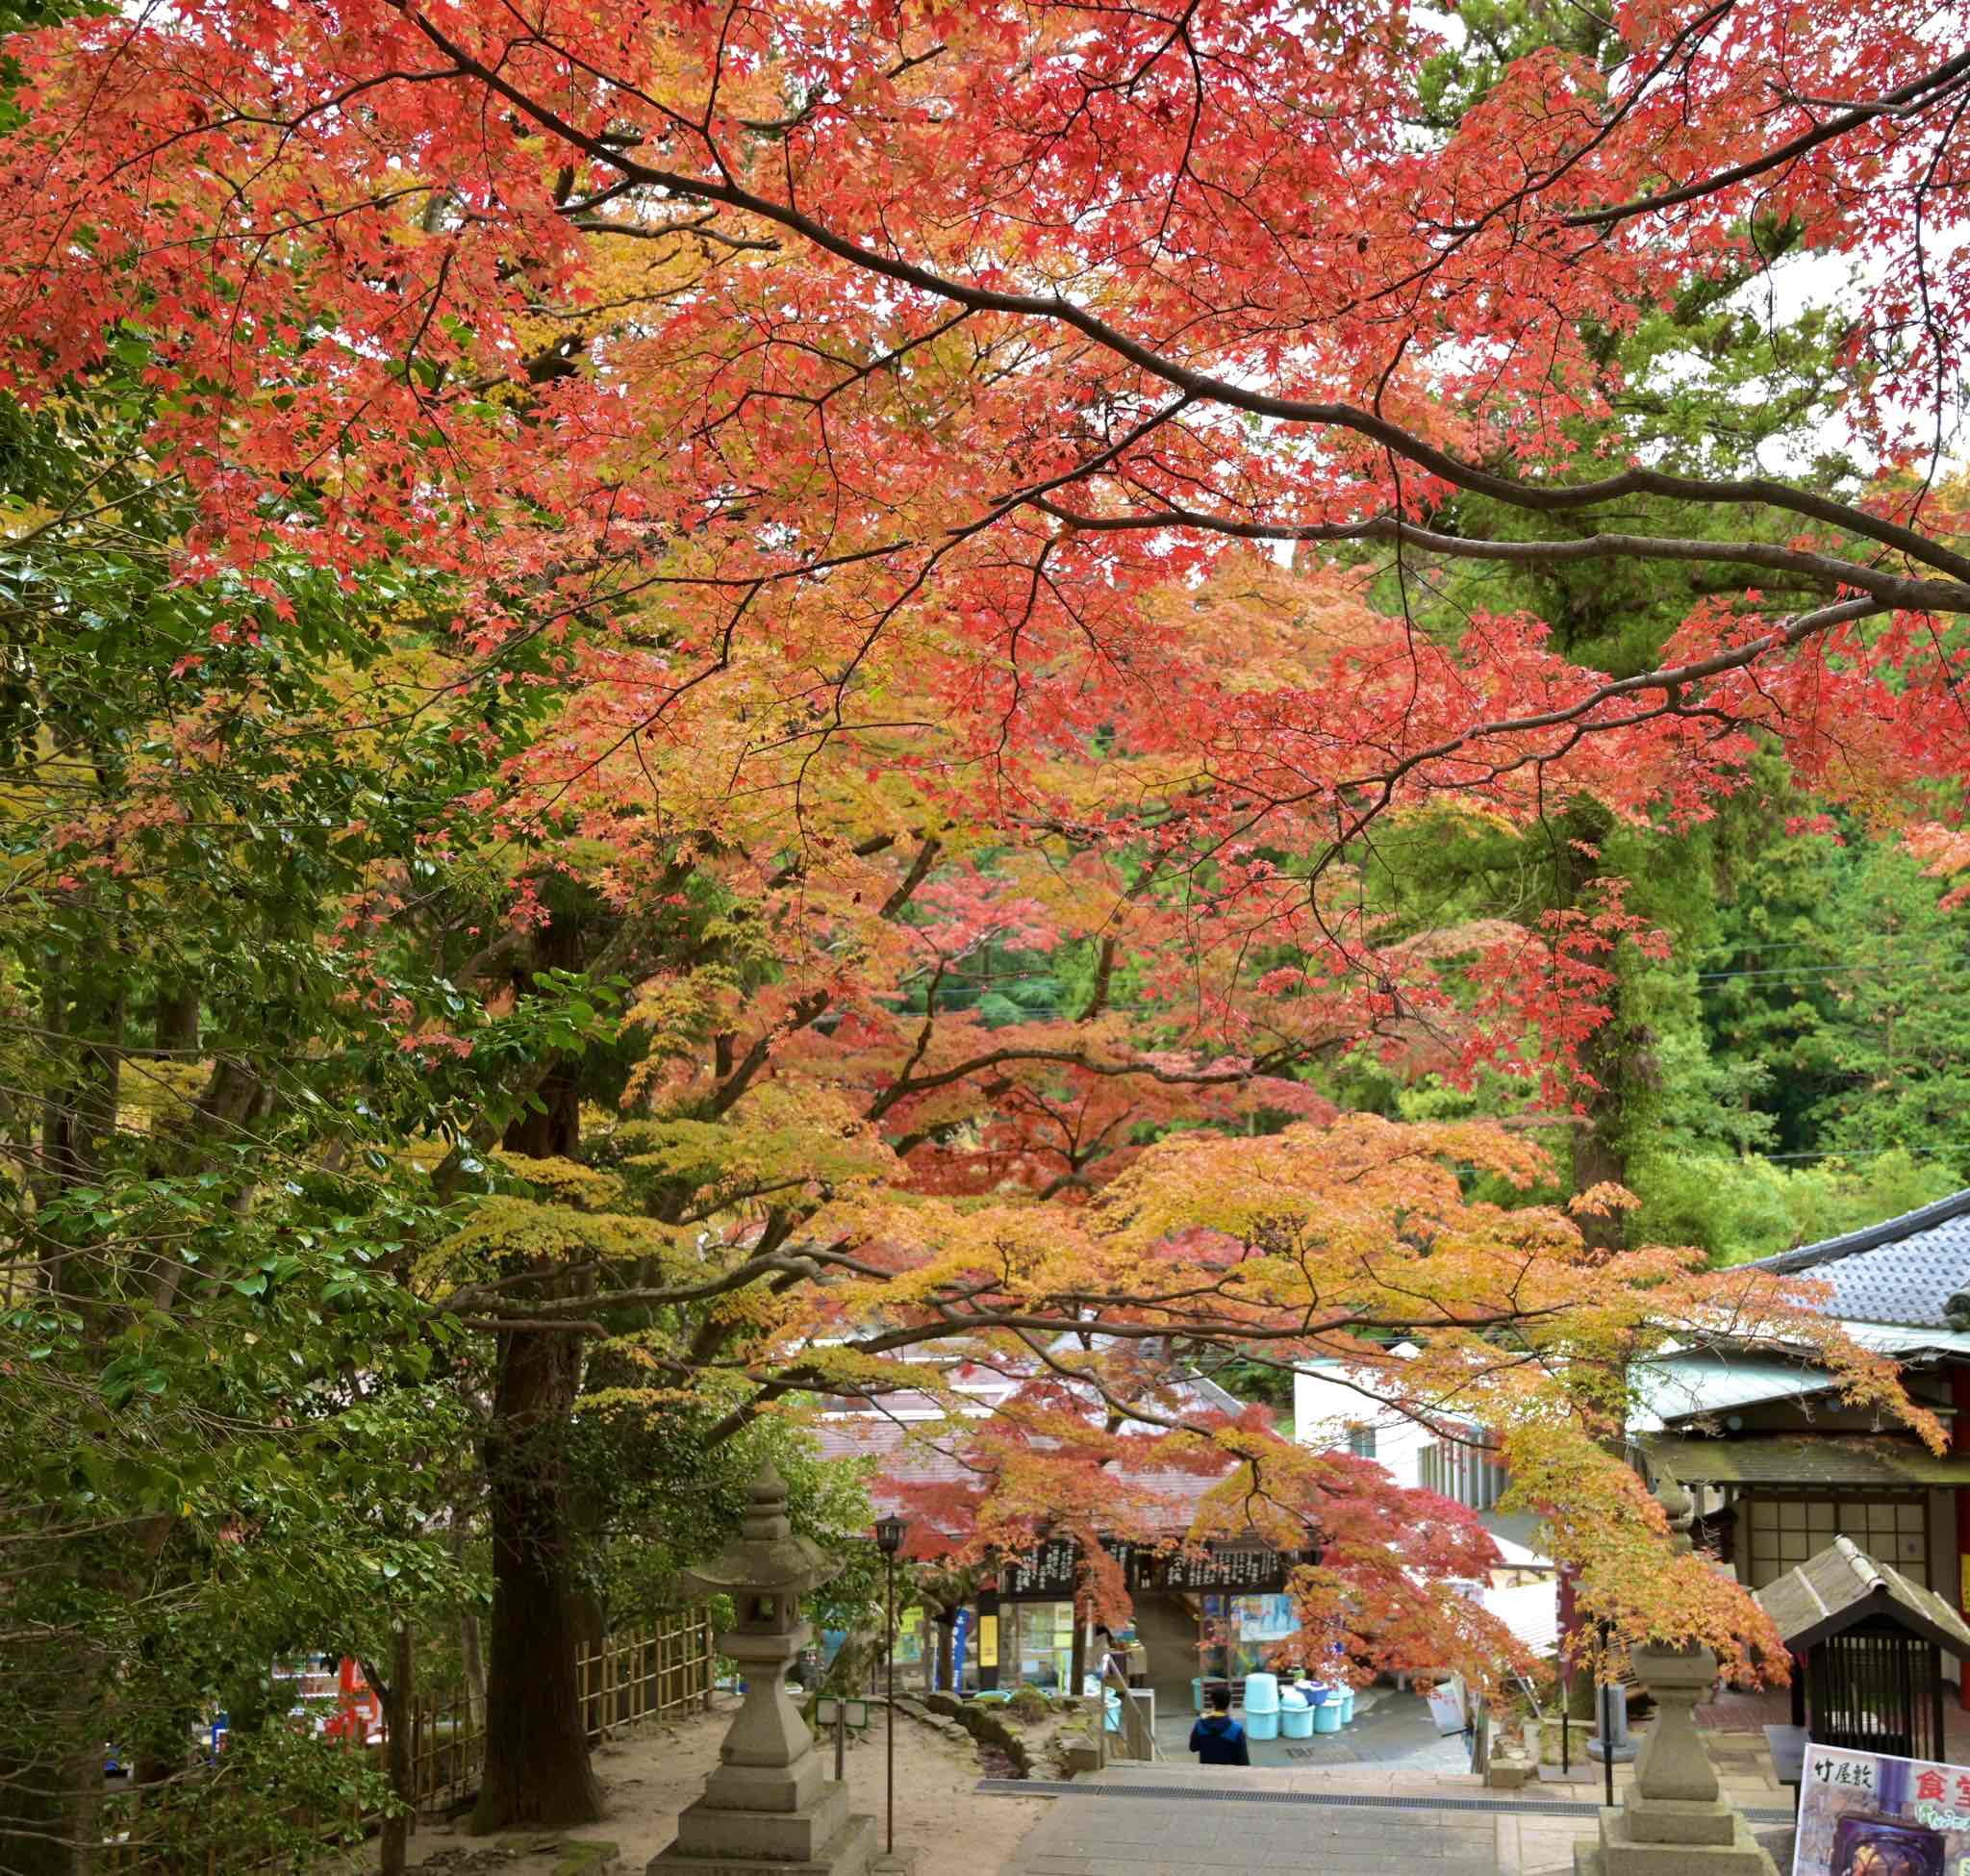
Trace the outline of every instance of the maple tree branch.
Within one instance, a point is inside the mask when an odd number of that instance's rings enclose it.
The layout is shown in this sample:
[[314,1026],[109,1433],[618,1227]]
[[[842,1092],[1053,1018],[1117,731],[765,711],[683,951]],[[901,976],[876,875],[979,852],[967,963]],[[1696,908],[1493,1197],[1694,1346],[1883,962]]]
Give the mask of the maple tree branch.
[[1646,97],[1655,82],[1731,11],[1737,0],[1717,0],[1680,30],[1661,51],[1652,67],[1629,88],[1629,93],[1615,110],[1605,115],[1592,136],[1574,145],[1549,169],[1497,199],[1477,220],[1450,225],[1446,231],[1452,238],[1442,249],[1402,276],[1343,309],[1351,315],[1405,292],[1438,272],[1447,261],[1483,229],[1551,189],[1615,136]]
[[1040,496],[1030,504],[1074,530],[1098,533],[1194,527],[1243,540],[1303,543],[1393,542],[1454,558],[1535,565],[1604,559],[1649,559],[1737,565],[1797,574],[1818,587],[1858,589],[1884,604],[1903,610],[1970,614],[1970,582],[1914,579],[1826,554],[1766,543],[1604,532],[1565,540],[1495,541],[1443,533],[1388,515],[1354,523],[1308,524],[1251,522],[1185,508],[1115,516],[1090,515]]
[[[1089,1329],[1108,1339],[1160,1342],[1184,1333],[1166,1324],[1134,1324],[1103,1320],[1093,1324],[1070,1312],[1078,1306],[1067,1299],[1056,1316],[978,1311],[960,1318],[936,1305],[939,1320],[904,1326],[846,1341],[841,1345],[863,1355],[890,1353],[947,1338],[954,1329],[1007,1329],[1025,1342],[1029,1336]],[[826,1369],[803,1360],[759,1381],[757,1391],[714,1426],[705,1436],[708,1444],[717,1444],[740,1431],[775,1400],[832,1382]],[[1207,1338],[1224,1343],[1257,1340],[1298,1341],[1309,1339],[1300,1328],[1268,1330],[1240,1323],[1221,1322]],[[1395,1321],[1364,1317],[1355,1319],[1360,1327],[1410,1331],[1444,1328],[1443,1318]],[[1133,1407],[1112,1402],[1131,1417],[1142,1418]],[[1526,1312],[1522,1320],[1553,1312]],[[1333,1333],[1331,1325],[1317,1333]]]
[[905,876],[884,901],[877,915],[885,920],[894,920],[902,910],[924,880],[942,849],[942,843],[936,835],[926,835]]
[[[1787,648],[1833,624],[1865,617],[1886,609],[1871,599],[1851,599],[1818,609],[1751,642],[1678,667],[1665,668],[1604,683],[1573,704],[1539,713],[1481,723],[1402,759],[1390,770],[1359,778],[1348,786],[1382,785],[1385,800],[1398,781],[1417,768],[1454,753],[1470,744],[1546,728],[1578,725],[1604,703],[1642,691],[1660,690],[1673,695],[1686,685],[1750,664],[1771,650]],[[1643,719],[1615,719],[1613,727]]]
[[1559,218],[1562,227],[1599,228],[1710,195],[1769,171],[1864,126],[1882,114],[1908,115],[1937,103],[1970,75],[1970,49],[1878,99],[1853,105],[1834,117],[1753,159],[1670,190],[1596,210],[1576,211]]
[[[1738,503],[1797,513],[1897,549],[1959,580],[1970,581],[1970,560],[1915,530],[1817,494],[1764,477],[1707,479],[1635,467],[1598,480],[1570,484],[1529,483],[1471,465],[1379,414],[1343,401],[1312,400],[1269,393],[1181,364],[1060,293],[1039,294],[968,285],[927,266],[877,251],[798,209],[745,188],[729,177],[708,177],[653,166],[578,126],[474,54],[408,0],[390,0],[394,9],[460,68],[556,137],[633,182],[689,200],[719,202],[776,224],[853,266],[956,305],[1067,326],[1135,368],[1183,393],[1188,400],[1299,424],[1346,430],[1371,440],[1444,482],[1530,512],[1568,513],[1638,493],[1706,505]],[[1938,71],[1970,70],[1970,52]],[[1675,192],[1647,206],[1669,206]]]
[[[767,878],[768,890],[777,890],[791,884],[804,874],[806,862],[803,857],[795,857]],[[871,857],[895,845],[897,836],[893,834],[882,834],[868,838],[853,845],[848,850],[856,857]]]
[[[442,1204],[456,1196],[470,1162],[496,1145],[505,1125],[504,1117],[488,1109],[453,1145],[430,1175],[432,1187]],[[636,934],[633,921],[619,921],[605,945],[586,970],[596,978],[607,976],[624,963],[633,951]],[[555,1057],[543,1052],[528,1062],[504,1091],[517,1106],[538,1092],[557,1064]]]
[[1196,1086],[1245,1082],[1265,1072],[1259,1063],[1237,1069],[1173,1070],[1160,1064],[1144,1061],[1112,1063],[1097,1060],[1083,1048],[1008,1047],[991,1051],[950,1068],[897,1081],[878,1094],[865,1112],[866,1119],[876,1120],[908,1096],[953,1083],[986,1069],[1014,1061],[1046,1061],[1078,1068],[1088,1073],[1109,1077],[1140,1075],[1170,1085]]
[[714,1118],[722,1116],[740,1100],[768,1060],[776,1042],[810,1026],[830,1006],[833,993],[823,990],[796,1000],[782,1022],[763,1030],[710,1100],[709,1110]]
[[[776,1042],[812,1025],[831,1006],[834,993],[821,989],[796,1001],[782,1023],[763,1032],[713,1095],[709,1108],[714,1117],[721,1116],[736,1103],[767,1062]],[[927,876],[943,845],[937,835],[925,835],[905,875],[884,902],[879,916],[891,921],[898,915]],[[894,842],[885,835],[855,849],[858,853],[879,851]]]
[[581,233],[648,241],[689,238],[717,244],[734,252],[778,252],[781,245],[776,240],[730,236],[716,228],[714,215],[706,215],[684,221],[655,226],[581,214],[569,217],[569,225]]
[[454,1315],[462,1308],[479,1312],[464,1319],[469,1327],[505,1330],[565,1324],[597,1333],[607,1332],[576,1312],[621,1306],[653,1307],[711,1301],[766,1279],[814,1280],[824,1266],[843,1268],[863,1276],[887,1279],[893,1273],[834,1249],[816,1249],[790,1255],[775,1254],[752,1257],[718,1277],[698,1283],[668,1286],[638,1286],[554,1299],[526,1299],[513,1316],[485,1312],[499,1300],[486,1293],[490,1286],[475,1286],[441,1300],[426,1312],[432,1315]]

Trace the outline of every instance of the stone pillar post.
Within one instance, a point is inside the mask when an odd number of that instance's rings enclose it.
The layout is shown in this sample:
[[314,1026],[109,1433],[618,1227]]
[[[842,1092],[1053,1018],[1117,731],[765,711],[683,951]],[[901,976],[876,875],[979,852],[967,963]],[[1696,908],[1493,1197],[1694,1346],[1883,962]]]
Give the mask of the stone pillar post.
[[1693,1709],[1711,1687],[1716,1676],[1716,1657],[1706,1648],[1673,1650],[1652,1648],[1635,1651],[1634,1667],[1656,1702],[1656,1715],[1638,1756],[1635,1784],[1651,1802],[1716,1804],[1721,1787],[1694,1721]]
[[1634,1669],[1656,1702],[1656,1714],[1637,1761],[1634,1784],[1623,1807],[1603,1809],[1597,1840],[1581,1839],[1575,1848],[1576,1876],[1695,1876],[1695,1872],[1716,1872],[1716,1876],[1777,1876],[1770,1855],[1754,1839],[1745,1817],[1723,1797],[1691,1711],[1715,1680],[1716,1659],[1706,1648],[1647,1648],[1633,1654]]
[[1626,1689],[1619,1685],[1595,1687],[1596,1711],[1595,1732],[1586,1746],[1588,1757],[1598,1763],[1609,1761],[1623,1764],[1634,1760],[1639,1749],[1629,1729]]

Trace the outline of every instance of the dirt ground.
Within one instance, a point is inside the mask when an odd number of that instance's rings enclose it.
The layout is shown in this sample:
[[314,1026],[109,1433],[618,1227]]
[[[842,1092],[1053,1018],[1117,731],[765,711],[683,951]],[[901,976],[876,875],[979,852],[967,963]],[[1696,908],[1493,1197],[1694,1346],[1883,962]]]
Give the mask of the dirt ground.
[[[450,1826],[424,1824],[411,1841],[411,1867],[433,1876],[473,1876],[482,1871],[507,1876],[553,1876],[568,1867],[575,1843],[613,1841],[625,1876],[640,1876],[649,1859],[672,1841],[677,1813],[699,1795],[738,1703],[720,1695],[711,1715],[674,1725],[654,1725],[598,1750],[594,1762],[605,1790],[609,1815],[602,1824],[563,1834],[568,1848],[556,1849],[541,1832],[476,1839]],[[971,1741],[961,1747],[915,1720],[898,1715],[896,1744],[896,1836],[897,1851],[916,1850],[918,1876],[998,1876],[1048,1801],[979,1796],[973,1787],[988,1771]],[[848,1744],[846,1769],[855,1811],[876,1817],[880,1851],[884,1817],[885,1758],[882,1715],[877,1712],[867,1736]],[[822,1747],[831,1776],[832,1746]]]

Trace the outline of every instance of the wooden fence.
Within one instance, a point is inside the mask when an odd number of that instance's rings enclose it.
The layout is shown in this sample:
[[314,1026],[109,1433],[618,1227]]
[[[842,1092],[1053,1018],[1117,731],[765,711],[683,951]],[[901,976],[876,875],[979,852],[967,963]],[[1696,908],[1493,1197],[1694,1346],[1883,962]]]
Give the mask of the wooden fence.
[[649,1630],[622,1637],[605,1637],[599,1647],[582,1657],[580,1685],[585,1727],[592,1744],[654,1717],[663,1717],[709,1705],[716,1664],[715,1643],[708,1611],[694,1609],[663,1619]]
[[[645,1721],[702,1710],[710,1705],[717,1652],[708,1610],[693,1609],[665,1615],[644,1630],[607,1637],[580,1657],[578,1683],[585,1727],[592,1745],[629,1731]],[[97,1867],[115,1876],[216,1876],[304,1867],[286,1854],[256,1846],[229,1828],[208,1790],[195,1784],[172,1787],[170,1796],[146,1809],[137,1790],[115,1794],[106,1813],[115,1823]],[[462,1689],[414,1698],[409,1718],[413,1834],[420,1817],[463,1803],[478,1786],[485,1749],[484,1722],[473,1716]],[[324,1838],[374,1828],[379,1813],[352,1812],[341,1818],[290,1819],[289,1831],[299,1825]],[[352,1747],[382,1771],[386,1762],[384,1746]],[[244,1817],[246,1804],[226,1807],[235,1820]]]

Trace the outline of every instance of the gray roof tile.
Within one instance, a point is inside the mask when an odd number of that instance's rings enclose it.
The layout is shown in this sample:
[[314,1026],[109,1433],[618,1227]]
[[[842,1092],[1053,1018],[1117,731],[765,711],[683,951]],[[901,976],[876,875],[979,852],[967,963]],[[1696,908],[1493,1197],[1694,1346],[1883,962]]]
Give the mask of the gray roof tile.
[[[1755,1261],[1751,1267],[1804,1276],[1831,1285],[1829,1313],[1843,1320],[1935,1328],[1954,1327],[1948,1306],[1953,1299],[1970,1292],[1970,1188],[1884,1223]],[[1970,1306],[1958,1318],[1970,1317]]]

